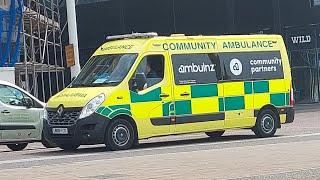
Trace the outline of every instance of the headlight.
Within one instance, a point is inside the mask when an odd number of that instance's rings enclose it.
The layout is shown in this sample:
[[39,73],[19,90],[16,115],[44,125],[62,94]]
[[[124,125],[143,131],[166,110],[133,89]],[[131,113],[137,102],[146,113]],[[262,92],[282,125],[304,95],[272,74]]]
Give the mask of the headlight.
[[91,100],[90,101],[82,110],[81,115],[80,113],[79,119],[81,119],[89,116],[94,113],[99,106],[105,101],[105,95],[103,94],[101,94],[97,96]]

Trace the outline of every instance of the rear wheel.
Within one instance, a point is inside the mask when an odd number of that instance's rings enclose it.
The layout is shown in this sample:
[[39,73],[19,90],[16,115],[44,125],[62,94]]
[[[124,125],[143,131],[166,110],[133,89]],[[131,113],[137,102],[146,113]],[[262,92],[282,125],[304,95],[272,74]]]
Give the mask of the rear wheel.
[[106,131],[105,144],[107,148],[107,149],[114,150],[123,150],[131,148],[135,143],[135,133],[134,128],[131,123],[124,119],[114,119],[116,120],[112,121]]
[[21,143],[17,144],[8,144],[7,147],[13,151],[20,151],[26,148],[28,144],[29,143]]
[[255,127],[252,129],[256,136],[257,136],[261,138],[270,137],[274,136],[275,133],[277,129],[277,124],[279,120],[275,113],[270,109],[263,109],[259,114],[257,118]]
[[212,132],[205,132],[206,135],[212,138],[216,138],[221,137],[224,133],[226,131],[216,131]]

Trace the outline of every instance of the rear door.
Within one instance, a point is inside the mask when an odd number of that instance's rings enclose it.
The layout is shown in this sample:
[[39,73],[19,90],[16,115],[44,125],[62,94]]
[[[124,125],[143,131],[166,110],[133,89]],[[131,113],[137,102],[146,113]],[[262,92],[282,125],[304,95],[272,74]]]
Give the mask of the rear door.
[[[43,109],[33,100],[21,91],[12,87],[8,86],[0,85],[0,100],[2,104],[1,113],[1,121],[2,137],[3,141],[11,141],[30,140],[34,140],[38,138],[40,133],[41,119],[41,112]],[[29,101],[34,103],[29,107],[26,106],[27,99],[31,99]]]
[[220,63],[217,55],[212,53],[204,53],[200,54],[175,54],[171,56],[174,74],[174,85],[175,115],[175,133],[182,133],[202,131],[211,131],[224,128],[224,116],[222,100],[223,94],[222,86],[220,86],[218,82],[221,77]]

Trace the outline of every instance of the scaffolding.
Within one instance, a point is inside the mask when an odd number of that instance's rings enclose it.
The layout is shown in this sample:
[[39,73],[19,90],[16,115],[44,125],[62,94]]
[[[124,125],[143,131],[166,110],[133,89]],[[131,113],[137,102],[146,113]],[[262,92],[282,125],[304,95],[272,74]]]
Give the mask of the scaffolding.
[[57,92],[58,92],[65,87],[65,76],[64,72],[65,62],[63,58],[63,52],[61,38],[60,18],[59,9],[59,0],[24,0],[22,33],[22,37],[21,39],[22,43],[20,57],[20,61],[15,64],[16,82],[17,85],[25,89],[41,100],[45,101]]

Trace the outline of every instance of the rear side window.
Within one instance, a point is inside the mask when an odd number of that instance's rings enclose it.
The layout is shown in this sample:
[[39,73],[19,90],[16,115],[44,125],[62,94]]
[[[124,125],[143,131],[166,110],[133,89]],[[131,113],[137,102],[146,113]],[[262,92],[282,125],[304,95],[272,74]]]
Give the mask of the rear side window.
[[219,53],[219,57],[223,65],[224,71],[223,80],[249,80],[270,79],[284,79],[283,70],[283,65],[281,56],[279,51],[271,51],[269,52],[245,52]]
[[175,85],[198,84],[202,84],[215,83],[219,80],[221,75],[220,70],[220,66],[219,59],[217,55],[218,54],[180,54],[172,55],[172,60],[174,73]]

